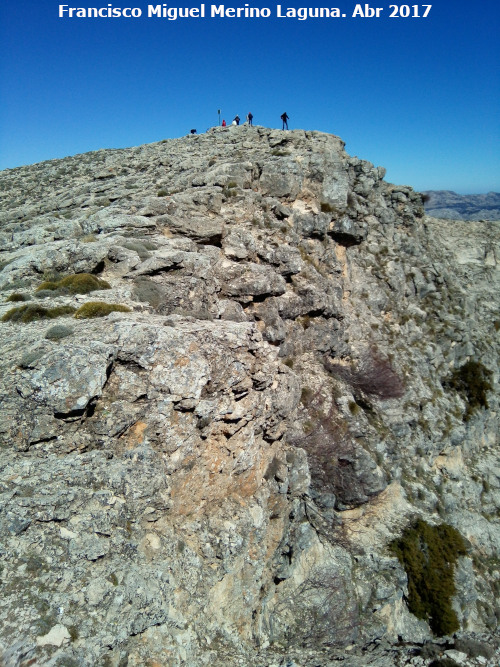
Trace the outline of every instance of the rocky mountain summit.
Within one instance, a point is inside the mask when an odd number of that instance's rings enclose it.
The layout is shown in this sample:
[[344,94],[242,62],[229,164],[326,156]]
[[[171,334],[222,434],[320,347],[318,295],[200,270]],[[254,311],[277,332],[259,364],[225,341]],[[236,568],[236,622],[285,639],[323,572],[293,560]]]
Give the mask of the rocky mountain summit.
[[460,195],[452,191],[439,190],[441,191],[425,191],[421,194],[427,195],[427,200],[425,203],[425,208],[428,215],[440,218],[463,220],[473,220],[477,221],[484,220],[496,221],[500,220],[500,193],[494,192],[490,192],[486,194],[470,195]]
[[5,171],[0,174],[1,397],[0,446],[0,655],[4,665],[95,666],[287,666],[498,665],[500,468],[498,460],[498,363],[500,234],[498,224],[437,220],[425,216],[420,194],[384,182],[384,169],[346,154],[341,139],[320,133],[233,127],[124,150],[105,150]]

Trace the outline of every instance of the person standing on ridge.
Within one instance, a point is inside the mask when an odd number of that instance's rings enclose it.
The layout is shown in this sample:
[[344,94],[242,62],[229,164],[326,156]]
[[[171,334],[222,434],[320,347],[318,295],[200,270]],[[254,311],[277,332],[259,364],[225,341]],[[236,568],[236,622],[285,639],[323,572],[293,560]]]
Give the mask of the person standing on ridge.
[[282,129],[284,130],[286,125],[286,127],[287,131],[288,129],[288,123],[289,117],[287,113],[285,112],[281,115],[282,123],[283,121],[283,125]]
[[234,122],[237,124],[235,125],[239,125],[240,121],[240,119],[239,115],[236,115],[234,119]]
[[253,126],[253,115],[250,111],[247,115],[247,119],[248,123],[249,126]]
[[226,127],[226,122],[224,118],[222,121],[222,127]]

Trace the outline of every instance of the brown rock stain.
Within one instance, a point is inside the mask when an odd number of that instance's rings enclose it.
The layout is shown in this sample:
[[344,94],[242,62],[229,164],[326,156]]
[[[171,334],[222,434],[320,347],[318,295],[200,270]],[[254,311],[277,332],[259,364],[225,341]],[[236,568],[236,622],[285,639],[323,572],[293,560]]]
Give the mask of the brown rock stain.
[[205,449],[201,454],[197,453],[192,454],[181,463],[181,468],[171,479],[171,497],[174,503],[173,511],[183,515],[196,514],[201,513],[206,504],[225,500],[231,496],[239,501],[253,496],[264,482],[263,477],[268,464],[268,459],[262,460],[256,456],[255,465],[239,474],[234,474],[234,457],[239,452],[230,452],[227,447],[227,439],[220,437],[205,441]]
[[127,444],[128,448],[132,449],[136,446],[140,444],[144,441],[144,432],[148,426],[146,422],[138,421],[131,426],[123,435],[122,438],[124,438],[128,441]]

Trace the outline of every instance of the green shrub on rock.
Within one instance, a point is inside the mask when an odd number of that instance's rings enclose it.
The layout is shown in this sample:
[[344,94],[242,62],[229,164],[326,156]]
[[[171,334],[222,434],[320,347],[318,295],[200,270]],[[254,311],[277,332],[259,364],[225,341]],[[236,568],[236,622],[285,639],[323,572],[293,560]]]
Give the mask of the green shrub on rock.
[[48,329],[44,337],[49,340],[59,340],[66,337],[70,336],[74,332],[73,328],[62,325],[55,325]]
[[23,355],[18,365],[18,367],[22,369],[31,368],[44,354],[43,350],[37,349],[39,350],[30,351]]
[[145,277],[140,277],[135,281],[133,293],[134,298],[139,301],[149,303],[154,308],[158,308],[161,303],[165,301],[165,289],[156,283]]
[[484,366],[481,362],[470,360],[459,368],[454,370],[452,376],[443,382],[443,387],[456,390],[468,404],[464,418],[466,422],[471,418],[472,414],[482,408],[489,408],[488,404],[486,392],[492,390],[492,386],[490,380],[492,372]]
[[48,281],[43,281],[39,287],[35,290],[37,293],[43,291],[48,291],[52,292],[58,289],[60,285],[56,282],[47,280]]
[[338,213],[338,209],[334,206],[327,202],[321,202],[320,206],[321,212],[326,213]]
[[452,598],[455,593],[454,568],[458,557],[466,553],[466,544],[464,539],[456,529],[447,524],[432,526],[420,519],[414,525],[406,529],[401,538],[393,541],[390,546],[391,551],[398,559],[406,571],[408,579],[408,610],[419,618],[427,621],[433,633],[438,636],[450,635],[459,629],[458,619],[451,605]]
[[51,298],[60,294],[59,292],[54,292],[54,290],[45,289],[41,289],[43,290],[36,291],[36,298],[40,299]]
[[469,638],[457,638],[454,645],[454,649],[466,654],[471,658],[477,658],[481,656],[487,659],[493,659],[495,653],[495,649],[487,643]]
[[14,292],[5,300],[8,302],[23,302],[31,300],[30,296],[26,294],[18,292]]
[[131,312],[131,309],[126,306],[119,304],[112,304],[104,302],[88,302],[83,305],[75,312],[74,317],[78,319],[86,319],[106,316],[112,312]]
[[17,322],[28,323],[36,320],[49,319],[54,319],[58,317],[75,313],[76,309],[70,306],[59,306],[48,309],[36,304],[30,304],[10,309],[1,319],[2,322]]
[[60,293],[79,294],[87,294],[93,291],[111,288],[110,284],[106,281],[96,278],[93,274],[82,273],[67,276],[57,281],[43,281],[35,292],[46,291],[44,290],[56,291]]
[[145,260],[151,256],[146,245],[139,241],[130,240],[132,241],[121,242],[121,246],[127,249],[137,252],[141,260]]

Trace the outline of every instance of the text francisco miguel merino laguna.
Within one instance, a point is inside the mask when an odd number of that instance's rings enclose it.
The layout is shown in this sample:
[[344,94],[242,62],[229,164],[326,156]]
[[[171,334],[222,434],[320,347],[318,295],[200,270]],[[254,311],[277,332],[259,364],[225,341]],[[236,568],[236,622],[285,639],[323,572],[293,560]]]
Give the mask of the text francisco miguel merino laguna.
[[[260,8],[250,6],[247,2],[243,7],[227,7],[223,5],[212,5],[206,10],[205,3],[195,7],[171,7],[166,4],[148,5],[146,10],[136,7],[114,7],[111,3],[104,7],[73,7],[60,3],[58,17],[63,18],[139,18],[144,15],[148,18],[163,18],[169,20],[174,20],[181,18],[269,18],[272,14],[271,9],[266,7]],[[310,18],[345,18],[346,14],[341,13],[340,8],[306,8],[283,7],[279,4],[275,6],[275,17],[292,18],[303,20]],[[355,5],[353,16],[365,17],[362,5]]]

